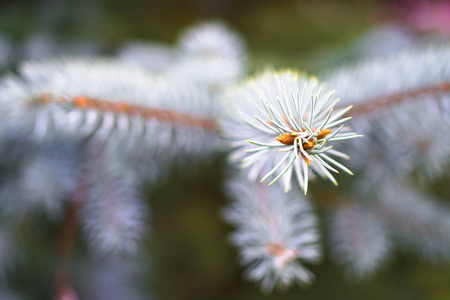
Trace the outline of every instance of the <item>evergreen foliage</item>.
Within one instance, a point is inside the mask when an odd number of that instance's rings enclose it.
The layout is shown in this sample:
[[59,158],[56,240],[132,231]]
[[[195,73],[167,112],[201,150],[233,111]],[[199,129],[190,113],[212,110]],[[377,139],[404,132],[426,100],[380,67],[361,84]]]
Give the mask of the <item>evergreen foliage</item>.
[[[147,182],[151,188],[166,177],[170,168],[193,168],[202,161],[226,152],[230,171],[224,188],[231,201],[223,212],[224,219],[235,228],[229,238],[237,248],[248,279],[259,282],[263,290],[310,284],[315,277],[306,265],[321,262],[323,245],[352,278],[372,275],[392,260],[395,248],[410,249],[429,261],[450,261],[450,237],[449,206],[426,191],[427,187],[438,179],[448,176],[450,152],[450,47],[445,44],[418,45],[406,50],[396,44],[397,54],[378,55],[323,73],[319,80],[303,73],[268,70],[254,78],[244,80],[248,57],[243,39],[226,26],[214,21],[185,29],[174,46],[151,42],[134,42],[122,48],[117,56],[105,58],[71,57],[30,61],[20,64],[17,74],[8,71],[0,81],[0,146],[2,173],[0,196],[2,220],[0,234],[0,274],[11,267],[14,252],[23,238],[20,228],[30,218],[48,218],[60,224],[63,229],[80,226],[83,233],[83,242],[97,255],[110,257],[138,255],[150,228],[150,209],[142,199],[142,188]],[[338,175],[344,182],[329,199],[330,206],[313,200],[323,181],[315,181],[317,175],[337,185],[334,173],[354,174],[354,178]],[[325,209],[324,227],[328,229],[325,237],[321,237],[317,210]],[[10,51],[0,38],[0,46],[6,49],[0,59],[0,65],[4,65]],[[61,247],[64,266],[72,250],[64,248],[70,241]],[[318,186],[311,191],[307,196],[309,185]],[[79,222],[70,223],[74,215]],[[237,160],[242,168],[234,168]]]

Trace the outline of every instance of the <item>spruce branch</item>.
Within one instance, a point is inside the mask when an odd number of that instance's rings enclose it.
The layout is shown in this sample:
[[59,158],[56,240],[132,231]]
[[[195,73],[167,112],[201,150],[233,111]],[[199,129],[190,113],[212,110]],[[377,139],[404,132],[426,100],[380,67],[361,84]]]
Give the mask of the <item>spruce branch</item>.
[[129,65],[142,66],[156,73],[172,78],[185,78],[204,87],[211,92],[211,96],[215,98],[214,94],[221,91],[229,85],[235,83],[245,74],[247,57],[246,48],[242,38],[234,31],[223,23],[215,21],[207,21],[194,24],[181,32],[174,46],[166,45],[156,42],[134,42],[124,47],[119,53],[119,59]]
[[[57,300],[64,300],[68,299],[73,300],[77,300],[78,298],[72,286],[71,272],[73,256],[75,250],[75,246],[79,225],[79,212],[85,204],[87,200],[87,191],[89,187],[89,183],[86,176],[81,176],[74,191],[71,200],[68,205],[65,216],[61,225],[61,229],[58,244],[58,262],[56,272],[56,282],[57,286],[56,297]],[[83,171],[86,171],[87,166],[86,165]]]
[[328,235],[332,257],[336,262],[344,266],[348,274],[357,278],[370,277],[388,261],[392,258],[392,253],[395,247],[409,251],[413,251],[423,258],[431,262],[449,262],[450,241],[448,216],[450,208],[447,204],[419,190],[409,182],[392,181],[386,182],[378,194],[353,194],[353,198],[341,199],[329,210],[328,227]]
[[27,121],[24,127],[36,138],[45,140],[54,135],[60,134],[72,138],[94,138],[111,148],[126,148],[133,151],[132,146],[145,143],[175,156],[185,152],[211,152],[218,144],[217,126],[215,120],[218,114],[219,104],[207,88],[194,83],[188,79],[157,76],[143,69],[130,67],[113,60],[89,59],[45,61],[25,64],[21,69],[21,76],[9,76],[3,81],[0,102],[4,104],[2,114],[6,120],[18,122]]
[[427,47],[417,47],[399,52],[385,57],[372,58],[349,64],[328,72],[321,77],[341,95],[344,104],[348,103],[355,105],[352,111],[353,115],[365,115],[377,112],[382,113],[388,110],[392,107],[425,101],[430,102],[444,103],[449,100],[447,96],[450,91],[450,74],[449,70],[450,48],[445,45],[432,45]]
[[227,113],[222,119],[221,124],[226,136],[235,148],[232,154],[232,160],[241,160],[243,168],[249,167],[249,179],[265,181],[269,179],[269,186],[280,179],[286,192],[290,191],[292,178],[297,178],[297,184],[307,193],[309,179],[313,176],[313,172],[337,185],[337,181],[331,173],[339,173],[340,170],[352,175],[350,170],[330,156],[347,157],[344,153],[332,149],[330,143],[361,137],[343,124],[350,119],[343,117],[353,106],[337,109],[333,108],[340,101],[335,96],[333,91],[319,84],[315,78],[289,71],[279,73],[267,72],[230,92],[225,108]]
[[63,97],[56,97],[49,94],[43,94],[38,97],[37,102],[43,105],[53,103],[74,108],[83,109],[81,110],[89,109],[101,112],[102,113],[109,112],[113,112],[120,115],[124,115],[136,117],[137,116],[145,120],[154,119],[161,122],[166,122],[170,124],[177,124],[189,127],[200,127],[207,131],[218,131],[217,126],[214,119],[200,117],[192,114],[180,113],[176,110],[172,109],[154,108],[131,104],[125,101],[114,101],[102,100],[86,96],[76,96],[71,98]]
[[[8,75],[0,83],[0,115],[42,144],[50,145],[53,138],[63,136],[65,141],[86,140],[91,149],[61,227],[57,275],[57,299],[77,298],[71,286],[71,265],[78,227],[87,238],[90,247],[100,255],[136,253],[139,244],[147,233],[148,210],[137,192],[144,173],[154,182],[164,176],[173,161],[193,166],[198,159],[226,148],[218,137],[222,134],[232,143],[231,160],[241,162],[242,174],[230,179],[226,189],[234,200],[225,210],[225,218],[236,228],[230,239],[238,248],[248,279],[260,282],[264,291],[287,287],[295,282],[301,285],[309,284],[315,277],[303,263],[317,263],[321,258],[317,217],[305,197],[296,190],[298,185],[306,194],[310,180],[319,175],[338,185],[333,173],[353,173],[339,159],[350,159],[346,152],[354,157],[348,164],[360,174],[349,192],[355,200],[370,199],[376,203],[340,203],[337,196],[328,220],[332,256],[351,273],[360,277],[372,274],[389,258],[396,239],[431,260],[447,259],[450,247],[448,214],[448,208],[438,203],[423,204],[429,197],[409,186],[394,190],[390,186],[410,176],[414,168],[431,179],[442,172],[442,166],[450,160],[450,140],[445,133],[450,127],[450,48],[441,46],[413,50],[340,69],[328,76],[329,85],[320,84],[315,78],[289,71],[267,72],[231,90],[223,97],[219,96],[224,88],[242,76],[246,59],[245,48],[239,36],[220,24],[211,23],[195,26],[181,34],[176,46],[144,44],[126,48],[119,59],[67,59],[25,63],[19,68],[18,75]],[[64,180],[74,175],[55,171],[64,162],[59,161],[53,165],[38,160],[29,164],[21,178],[7,194],[13,194],[23,187],[42,187],[38,191],[45,195],[47,178],[54,178],[63,188],[51,194],[57,200],[73,187]],[[255,180],[282,183],[269,188]],[[358,136],[348,124],[368,138],[348,141]],[[340,107],[333,87],[346,105]],[[130,62],[130,55],[140,51],[141,55]],[[331,147],[340,140],[343,151]],[[349,111],[360,117],[350,120]],[[50,201],[60,208],[63,201]],[[52,175],[40,178],[40,173]]]
[[78,230],[78,217],[77,215],[81,205],[76,203],[71,203],[66,213],[66,215],[61,225],[61,229],[58,248],[58,263],[56,277],[57,290],[55,299],[60,300],[64,300],[68,299],[73,300],[77,300],[78,298],[72,287],[71,273],[73,253],[74,251],[75,242]]
[[[49,137],[44,143],[37,141],[31,136],[31,132],[23,132],[16,128],[2,127],[2,147],[0,151],[2,158],[1,166],[4,172],[3,179],[0,190],[0,201],[3,213],[14,215],[18,219],[23,219],[41,212],[55,221],[63,218],[64,212],[65,200],[69,198],[75,187],[80,175],[80,166],[83,159],[83,151],[82,144],[79,140],[67,139],[67,137],[57,136]],[[49,182],[53,183],[50,187]]]
[[229,194],[235,200],[224,211],[225,218],[237,228],[231,235],[231,240],[239,249],[243,264],[247,266],[245,275],[249,280],[261,282],[261,288],[268,293],[275,288],[286,288],[295,282],[300,285],[310,284],[314,277],[312,273],[306,269],[302,262],[317,263],[321,257],[317,220],[306,199],[284,193],[278,186],[268,187],[262,184],[249,181],[243,174],[230,179],[228,186]]
[[441,132],[450,129],[450,63],[450,48],[445,45],[432,45],[427,47],[413,48],[384,57],[362,61],[336,69],[325,76],[329,85],[334,87],[342,97],[343,102],[354,104],[355,117],[349,122],[368,138],[344,144],[345,149],[354,159],[350,163],[353,168],[361,172],[356,186],[359,190],[376,191],[388,181],[405,179],[414,170],[418,171],[420,181],[423,183],[443,174],[445,167],[449,162],[450,149],[448,135],[437,136],[435,132]]
[[388,228],[383,219],[378,215],[378,211],[367,205],[362,205],[356,202],[342,203],[342,198],[338,205],[331,209],[327,220],[329,244],[332,256],[338,263],[344,266],[348,276],[357,278],[368,277],[372,275],[389,259],[393,246]]
[[448,218],[450,211],[450,207],[447,203],[416,189],[410,182],[397,182],[387,186],[380,197],[380,203],[378,207],[380,216],[384,218],[384,222],[389,226],[390,232],[397,242],[398,246],[404,249],[411,249],[424,259],[433,262],[448,262],[450,259],[449,255],[450,251],[450,222]]
[[[89,241],[89,245],[96,255],[103,256],[110,254],[116,255],[118,254],[133,255],[138,252],[140,243],[147,232],[148,210],[137,192],[137,187],[136,180],[129,170],[122,168],[108,166],[104,166],[99,170],[90,173],[93,177],[92,185],[88,192],[88,200],[86,204],[80,212],[83,232]],[[104,163],[111,163],[108,157]]]
[[244,60],[246,55],[245,44],[242,37],[222,22],[214,21],[206,21],[196,23],[185,29],[180,33],[177,44],[181,52],[188,56],[207,56],[226,57]]
[[122,61],[129,65],[145,67],[154,72],[162,72],[171,64],[176,62],[177,54],[177,50],[167,45],[153,41],[142,42],[144,41],[132,41],[124,45],[118,52],[118,58]]
[[356,116],[361,115],[368,114],[373,112],[385,110],[394,105],[404,104],[409,102],[418,101],[438,100],[440,98],[437,96],[450,92],[450,82],[444,82],[437,85],[428,86],[416,89],[408,90],[401,92],[391,94],[367,100],[365,100],[361,103],[354,105],[352,111],[352,115]]

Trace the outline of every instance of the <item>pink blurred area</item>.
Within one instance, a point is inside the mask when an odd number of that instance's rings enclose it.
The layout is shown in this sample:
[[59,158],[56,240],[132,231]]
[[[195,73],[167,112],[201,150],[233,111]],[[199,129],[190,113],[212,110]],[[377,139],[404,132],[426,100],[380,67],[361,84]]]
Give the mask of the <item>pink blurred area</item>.
[[450,0],[438,0],[434,1],[422,0],[403,0],[401,1],[392,1],[385,9],[385,13],[391,21],[403,23],[412,29],[422,33],[436,33],[446,37],[450,38]]

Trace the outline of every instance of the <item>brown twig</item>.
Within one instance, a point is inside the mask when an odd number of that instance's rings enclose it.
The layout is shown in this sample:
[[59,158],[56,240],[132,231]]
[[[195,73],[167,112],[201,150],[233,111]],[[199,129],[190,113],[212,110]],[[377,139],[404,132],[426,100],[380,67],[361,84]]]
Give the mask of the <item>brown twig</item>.
[[85,96],[77,96],[72,98],[60,97],[56,97],[50,94],[41,94],[37,101],[41,104],[55,103],[68,104],[79,109],[93,109],[105,112],[110,111],[119,114],[134,116],[139,116],[145,119],[155,119],[162,122],[166,122],[174,124],[178,124],[191,127],[201,127],[205,130],[210,131],[217,131],[218,129],[216,122],[213,119],[205,118],[189,114],[177,112],[176,110],[157,108],[152,108],[144,106],[132,104],[125,102],[119,102],[103,100]]
[[405,92],[401,92],[395,93],[389,95],[378,97],[360,104],[355,105],[348,115],[360,115],[365,114],[384,109],[394,104],[400,103],[418,98],[419,96],[428,95],[437,95],[437,94],[450,92],[450,82],[445,82],[435,86],[432,86],[411,90]]
[[[177,112],[176,110],[157,108],[151,108],[143,106],[131,104],[126,102],[115,102],[93,98],[86,96],[77,96],[72,98],[58,97],[44,93],[38,98],[38,102],[42,104],[55,103],[67,104],[80,109],[96,109],[102,111],[112,111],[118,114],[124,114],[134,116],[139,116],[145,119],[155,119],[159,121],[182,125],[192,127],[200,127],[208,131],[218,131],[218,126],[214,119],[200,117],[194,115]],[[393,93],[385,96],[377,97],[359,104],[355,105],[348,115],[361,115],[384,109],[395,104],[415,99],[423,95],[435,95],[450,92],[450,82],[445,82],[437,85],[425,87],[402,92]]]
[[90,184],[89,171],[92,163],[101,158],[101,152],[96,151],[94,155],[92,153],[98,145],[93,142],[88,145],[88,156],[82,169],[82,173],[74,190],[67,210],[61,228],[58,245],[58,263],[56,271],[56,300],[78,300],[78,297],[72,287],[71,267],[75,245],[79,224],[78,213],[87,201],[87,192]]
[[57,288],[55,300],[74,300],[78,299],[72,288],[71,279],[71,265],[78,228],[78,219],[77,214],[81,206],[75,202],[70,203],[70,204],[61,227],[60,238],[59,236],[58,255],[59,253],[56,280]]

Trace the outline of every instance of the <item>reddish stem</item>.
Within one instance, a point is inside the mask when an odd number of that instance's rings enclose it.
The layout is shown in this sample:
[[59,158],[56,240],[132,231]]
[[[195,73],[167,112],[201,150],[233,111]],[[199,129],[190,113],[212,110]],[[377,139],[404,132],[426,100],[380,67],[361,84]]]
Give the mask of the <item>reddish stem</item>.
[[123,101],[121,102],[104,100],[81,95],[72,98],[56,97],[50,94],[41,94],[38,100],[41,104],[57,103],[64,104],[80,109],[93,109],[106,112],[107,111],[111,111],[117,114],[122,115],[138,116],[144,119],[155,119],[159,121],[182,125],[192,127],[201,127],[205,130],[210,131],[218,131],[217,124],[213,119],[205,118],[194,115],[178,112],[172,109],[154,108],[128,103]]
[[70,204],[65,216],[64,220],[61,226],[61,230],[59,238],[58,250],[59,256],[56,277],[57,287],[56,296],[56,300],[74,300],[78,299],[71,286],[71,265],[78,228],[78,219],[77,214],[81,206],[74,202]]
[[73,194],[61,226],[58,245],[58,265],[56,271],[56,284],[57,284],[55,300],[78,300],[78,298],[72,287],[71,268],[79,224],[78,213],[86,201],[87,192],[89,185],[88,177],[86,172],[91,162],[89,158],[85,163],[85,168],[82,173]]
[[[215,120],[201,117],[189,114],[180,113],[175,110],[157,108],[153,108],[121,102],[114,102],[83,96],[77,96],[72,98],[56,97],[50,94],[41,94],[38,100],[40,104],[56,103],[65,104],[80,109],[93,109],[101,111],[113,111],[113,113],[139,116],[145,119],[155,119],[159,121],[183,125],[193,127],[201,127],[205,130],[210,131],[218,131],[219,129]],[[393,93],[385,96],[380,96],[356,105],[354,107],[348,115],[357,115],[369,113],[389,107],[390,105],[403,102],[409,99],[414,99],[422,95],[437,95],[435,94],[450,92],[450,82],[445,82],[438,85],[425,87],[402,92]]]
[[415,89],[403,92],[393,93],[385,96],[377,97],[373,99],[360,104],[355,105],[348,115],[357,115],[369,113],[383,109],[397,103],[401,103],[406,101],[415,99],[423,95],[437,95],[441,93],[445,93],[450,92],[450,82],[445,82],[438,85]]

